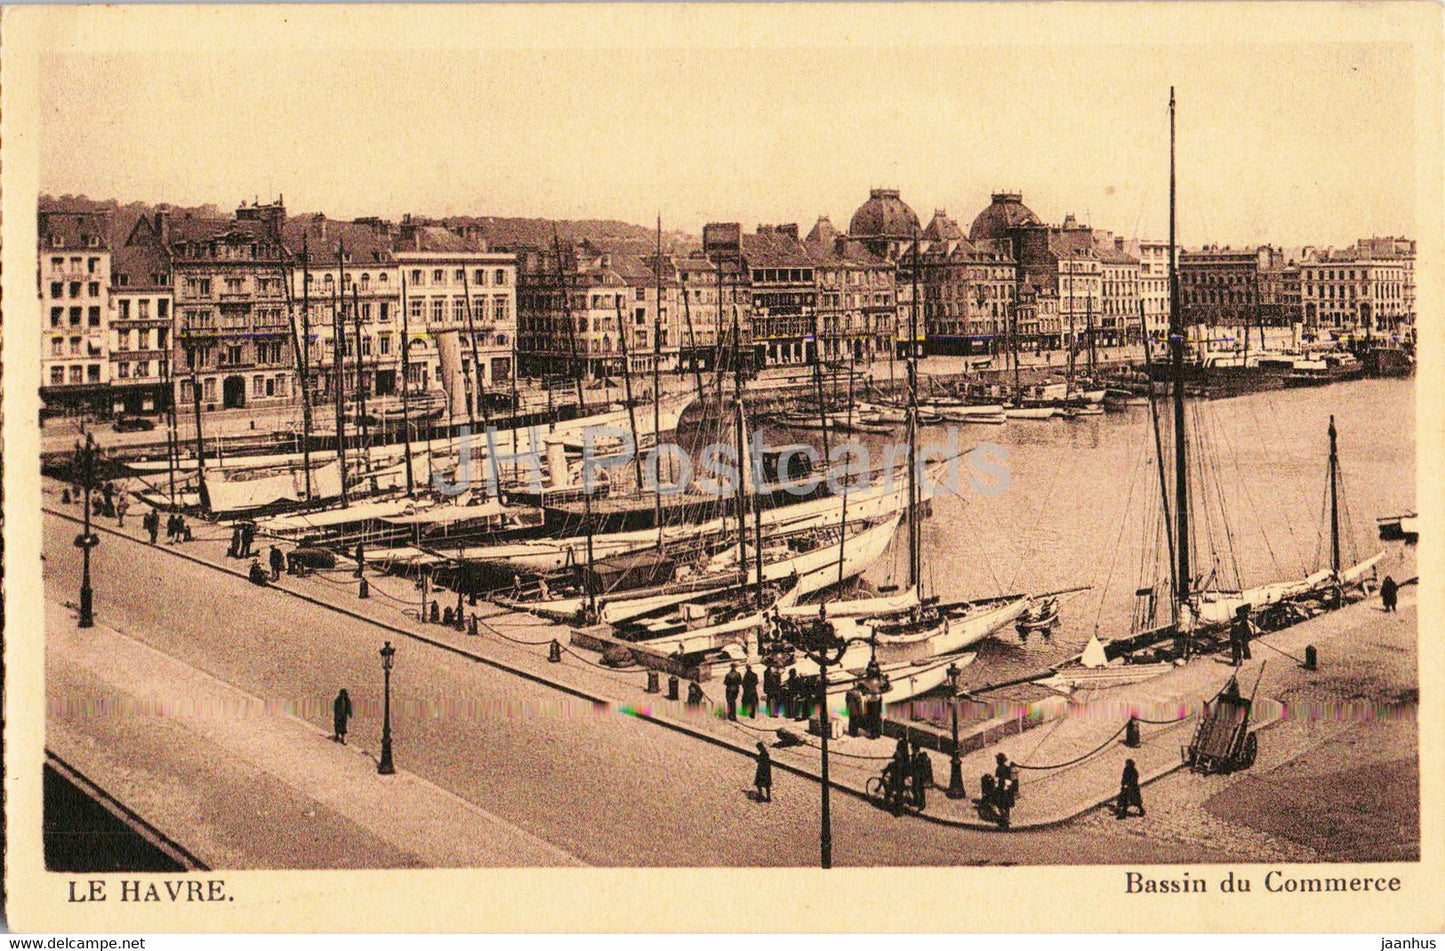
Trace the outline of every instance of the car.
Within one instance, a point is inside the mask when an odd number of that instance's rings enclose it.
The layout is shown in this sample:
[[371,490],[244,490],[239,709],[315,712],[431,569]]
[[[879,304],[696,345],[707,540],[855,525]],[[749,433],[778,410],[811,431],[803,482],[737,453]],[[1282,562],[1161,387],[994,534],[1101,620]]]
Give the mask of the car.
[[124,415],[116,418],[113,425],[114,430],[118,432],[126,432],[149,431],[155,429],[155,423],[151,420],[143,417],[130,415]]

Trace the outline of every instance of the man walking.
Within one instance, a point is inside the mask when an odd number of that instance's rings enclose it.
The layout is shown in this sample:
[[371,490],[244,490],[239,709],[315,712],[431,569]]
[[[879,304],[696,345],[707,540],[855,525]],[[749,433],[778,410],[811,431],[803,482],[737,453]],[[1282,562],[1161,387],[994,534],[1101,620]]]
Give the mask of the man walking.
[[770,756],[764,743],[760,740],[757,744],[758,751],[754,782],[756,790],[756,798],[758,802],[771,802],[772,770]]
[[124,528],[124,522],[125,516],[129,508],[129,500],[122,494],[116,503],[115,509],[117,518],[118,528]]
[[149,544],[156,545],[158,536],[160,519],[158,510],[152,509],[143,517],[143,523],[149,537]]
[[1387,613],[1396,612],[1399,586],[1392,577],[1387,575],[1381,585],[1380,591],[1383,609]]
[[742,707],[746,716],[750,718],[756,718],[759,701],[759,679],[752,667],[748,665],[743,675],[741,683],[742,691]]
[[284,564],[284,558],[280,549],[275,545],[271,545],[269,551],[269,562],[271,570],[271,580],[275,581],[279,580]]
[[1252,626],[1249,620],[1249,604],[1242,604],[1236,610],[1236,614],[1230,628],[1231,665],[1237,667],[1241,666],[1243,660],[1248,660],[1251,656],[1248,645],[1252,630]]
[[1145,815],[1139,783],[1139,775],[1133,759],[1126,759],[1121,778],[1121,783],[1116,802],[1116,819],[1125,819],[1131,807],[1136,807],[1141,817]]
[[728,673],[724,678],[725,697],[727,708],[727,718],[732,721],[737,721],[737,706],[742,682],[742,678],[738,668],[738,664],[733,663]]
[[931,759],[920,745],[915,752],[913,760],[913,776],[915,804],[921,812],[925,808],[926,800],[926,790],[934,784],[933,769]]
[[348,726],[348,722],[353,712],[352,703],[346,690],[342,688],[333,702],[333,723],[334,731],[332,739],[344,745]]

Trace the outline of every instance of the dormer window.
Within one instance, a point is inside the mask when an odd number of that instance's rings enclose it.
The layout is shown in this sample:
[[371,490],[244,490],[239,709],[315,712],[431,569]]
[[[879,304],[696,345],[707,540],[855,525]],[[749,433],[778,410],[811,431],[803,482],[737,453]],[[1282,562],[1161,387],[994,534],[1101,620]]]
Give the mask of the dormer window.
[[53,234],[50,239],[51,247],[54,248],[64,248],[64,241],[62,236],[58,234]]

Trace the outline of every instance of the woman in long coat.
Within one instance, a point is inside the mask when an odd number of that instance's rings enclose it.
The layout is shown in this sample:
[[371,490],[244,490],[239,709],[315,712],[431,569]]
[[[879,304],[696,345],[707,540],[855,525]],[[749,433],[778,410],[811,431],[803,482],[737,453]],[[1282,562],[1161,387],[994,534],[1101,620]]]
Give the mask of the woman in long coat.
[[333,703],[333,713],[334,739],[338,742],[344,744],[349,719],[353,713],[352,703],[346,690],[342,688]]
[[771,760],[765,744],[759,740],[757,744],[758,752],[754,783],[757,793],[757,801],[762,802],[771,802],[772,771]]

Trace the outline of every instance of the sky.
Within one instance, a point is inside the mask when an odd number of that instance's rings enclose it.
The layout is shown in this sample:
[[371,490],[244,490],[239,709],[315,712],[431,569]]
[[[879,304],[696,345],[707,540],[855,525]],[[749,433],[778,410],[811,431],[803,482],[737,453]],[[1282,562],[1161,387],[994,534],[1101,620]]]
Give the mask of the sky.
[[1177,97],[1180,243],[1341,245],[1368,234],[1414,234],[1416,93],[1410,46],[1401,44],[1240,42],[1164,45],[1002,41],[998,34],[965,39],[945,30],[921,43],[913,29],[891,43],[885,31],[872,31],[867,42],[747,43],[719,34],[571,43],[415,44],[377,48],[113,49],[45,54],[40,61],[40,191],[233,208],[240,201],[284,195],[289,212],[320,211],[334,217],[466,214],[558,218],[613,218],[697,233],[707,221],[799,222],[805,231],[823,214],[842,230],[872,187],[898,188],[923,221],[942,208],[966,228],[995,190],[1019,191],[1041,219],[1057,223],[1067,214],[1125,237],[1164,238],[1168,222],[1168,96],[1173,84]]

